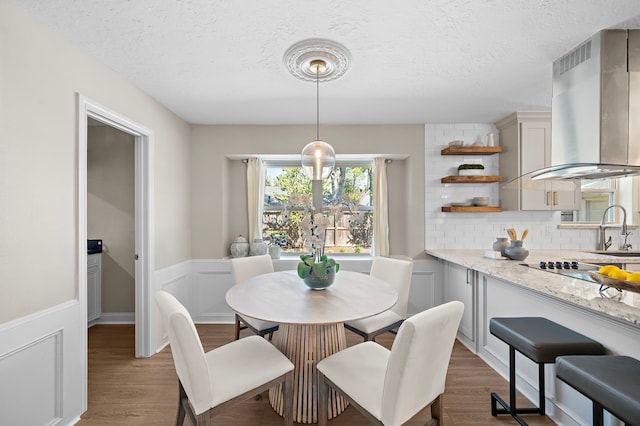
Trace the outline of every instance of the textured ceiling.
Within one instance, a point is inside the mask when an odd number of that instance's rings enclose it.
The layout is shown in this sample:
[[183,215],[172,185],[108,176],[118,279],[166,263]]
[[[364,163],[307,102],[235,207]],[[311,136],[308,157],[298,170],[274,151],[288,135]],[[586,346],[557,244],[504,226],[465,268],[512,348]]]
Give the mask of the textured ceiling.
[[327,38],[343,44],[352,54],[352,67],[341,79],[320,85],[320,122],[326,124],[369,124],[449,122],[492,122],[516,110],[550,110],[552,61],[603,28],[640,28],[640,0],[381,0],[329,1],[273,0],[10,0],[147,93],[188,122],[208,124],[315,124],[316,93],[314,84],[301,81],[288,74],[281,60],[287,48],[306,38]]

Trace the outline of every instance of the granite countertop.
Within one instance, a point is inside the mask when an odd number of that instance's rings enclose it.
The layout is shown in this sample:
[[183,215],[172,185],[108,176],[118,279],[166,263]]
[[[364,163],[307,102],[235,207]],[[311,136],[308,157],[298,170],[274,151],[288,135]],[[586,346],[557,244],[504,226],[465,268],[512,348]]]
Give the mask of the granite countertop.
[[636,269],[629,267],[628,269],[640,271],[640,257],[619,257],[582,251],[560,250],[530,250],[529,256],[523,261],[514,261],[503,258],[499,259],[491,259],[484,256],[485,250],[461,250],[427,249],[425,254],[475,270],[487,275],[576,305],[630,324],[636,327],[640,327],[640,293],[625,291],[620,292],[611,288],[601,294],[598,284],[522,266],[522,262],[536,265],[541,261],[576,260],[582,263],[615,263],[638,264]]

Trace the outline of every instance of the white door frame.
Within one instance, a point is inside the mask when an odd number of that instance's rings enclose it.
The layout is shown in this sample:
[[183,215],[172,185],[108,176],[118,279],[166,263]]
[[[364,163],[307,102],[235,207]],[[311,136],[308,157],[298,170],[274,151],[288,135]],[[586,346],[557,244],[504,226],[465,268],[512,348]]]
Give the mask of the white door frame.
[[[154,163],[152,131],[137,123],[119,114],[114,112],[83,96],[78,93],[78,195],[78,295],[84,322],[86,323],[87,307],[87,254],[86,250],[87,230],[87,126],[89,117],[105,123],[134,136],[135,140],[135,247],[137,259],[135,267],[135,357],[148,357],[153,355],[151,340],[151,295],[154,266],[154,218],[153,179]],[[85,363],[87,359],[86,333],[84,339]],[[87,384],[87,376],[83,383]],[[84,370],[86,375],[86,365]]]

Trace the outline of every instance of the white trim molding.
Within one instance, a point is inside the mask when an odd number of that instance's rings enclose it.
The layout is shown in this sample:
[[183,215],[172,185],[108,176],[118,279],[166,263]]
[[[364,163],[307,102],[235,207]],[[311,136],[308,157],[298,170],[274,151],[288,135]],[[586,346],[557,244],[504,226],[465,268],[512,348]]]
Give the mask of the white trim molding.
[[135,279],[136,294],[135,321],[135,351],[137,357],[150,357],[153,353],[151,310],[151,294],[155,255],[154,244],[155,239],[154,230],[154,154],[153,131],[83,96],[78,94],[78,206],[78,266],[79,300],[83,307],[82,318],[86,319],[86,251],[87,227],[86,223],[87,209],[87,130],[88,118],[95,119],[134,136],[135,140],[135,239],[136,260]]

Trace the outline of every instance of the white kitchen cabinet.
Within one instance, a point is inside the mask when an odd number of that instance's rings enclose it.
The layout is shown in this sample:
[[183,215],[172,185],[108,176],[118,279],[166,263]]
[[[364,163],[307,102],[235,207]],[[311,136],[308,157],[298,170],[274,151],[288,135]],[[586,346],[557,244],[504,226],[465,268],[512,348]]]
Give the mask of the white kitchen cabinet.
[[101,315],[101,253],[87,255],[87,316],[88,326],[92,326]]
[[458,339],[474,353],[476,352],[475,338],[476,320],[476,306],[475,302],[476,286],[476,271],[466,268],[457,264],[446,262],[444,268],[444,281],[445,285],[444,292],[444,297],[447,302],[457,300],[464,303],[464,311],[458,331]]
[[[527,173],[551,166],[551,113],[545,112],[516,112],[495,123],[496,127],[499,131],[499,142],[503,149],[499,159],[500,169],[504,184],[500,187],[500,202],[503,210],[519,211],[524,210],[540,210],[544,211],[571,210],[579,209],[580,197],[580,185],[573,181],[541,180],[537,181],[531,180]],[[518,181],[512,181],[519,177]]]

